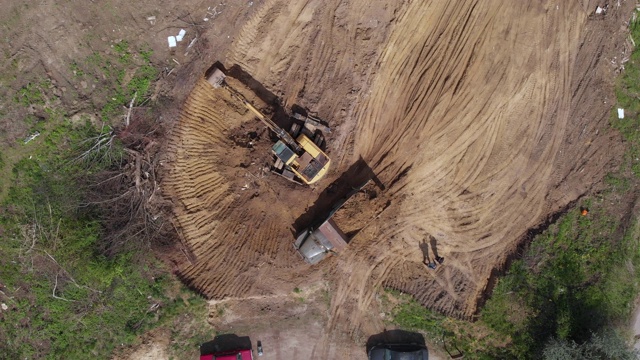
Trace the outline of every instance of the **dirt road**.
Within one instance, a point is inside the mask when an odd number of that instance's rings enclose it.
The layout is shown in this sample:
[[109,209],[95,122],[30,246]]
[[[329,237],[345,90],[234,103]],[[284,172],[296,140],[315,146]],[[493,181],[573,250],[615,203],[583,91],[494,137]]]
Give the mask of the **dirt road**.
[[[218,53],[225,67],[238,66],[264,87],[264,93],[256,95],[240,81],[229,79],[266,112],[273,111],[272,100],[277,96],[285,109],[297,104],[328,120],[333,130],[327,140],[329,156],[335,161],[329,176],[313,188],[295,186],[264,171],[271,142],[264,128],[224,93],[199,80],[184,106],[183,114],[170,139],[164,190],[175,201],[176,226],[183,234],[186,259],[176,265],[185,282],[212,298],[288,295],[295,286],[328,280],[331,298],[324,342],[341,332],[360,340],[384,327],[376,312],[375,293],[383,286],[413,294],[422,304],[446,314],[471,319],[509,257],[556,212],[561,211],[598,184],[620,155],[619,138],[607,128],[614,97],[612,80],[631,49],[625,42],[625,28],[634,4],[628,1],[610,7],[605,15],[594,15],[595,1],[524,3],[496,1],[420,2],[271,1],[263,2],[242,27],[228,52]],[[356,205],[373,221],[342,224],[357,231],[346,251],[312,268],[304,264],[292,249],[293,235],[306,211],[316,211],[331,193],[329,186],[361,158],[382,182],[375,199],[362,198]],[[444,256],[445,264],[432,271],[421,264],[424,256]]]

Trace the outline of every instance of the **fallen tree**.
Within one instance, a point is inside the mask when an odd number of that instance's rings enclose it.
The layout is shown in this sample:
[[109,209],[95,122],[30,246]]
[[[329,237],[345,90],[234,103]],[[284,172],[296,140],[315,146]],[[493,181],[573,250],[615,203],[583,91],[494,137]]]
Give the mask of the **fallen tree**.
[[164,131],[163,127],[152,119],[144,109],[129,108],[124,124],[100,135],[93,139],[94,143],[81,153],[79,160],[86,162],[106,160],[112,164],[106,169],[90,175],[85,181],[87,188],[86,202],[82,205],[99,212],[105,232],[98,245],[99,252],[107,256],[112,256],[144,247],[156,249],[162,249],[173,246],[177,237],[175,229],[170,221],[171,204],[164,200],[160,192],[158,173],[158,154]]

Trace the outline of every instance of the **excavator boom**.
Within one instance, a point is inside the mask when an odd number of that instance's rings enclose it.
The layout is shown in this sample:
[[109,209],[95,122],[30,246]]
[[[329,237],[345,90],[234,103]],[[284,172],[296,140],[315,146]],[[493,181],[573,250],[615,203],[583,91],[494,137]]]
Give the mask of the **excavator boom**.
[[[306,135],[301,134],[295,139],[287,132],[253,106],[241,93],[228,85],[225,81],[225,74],[219,69],[215,69],[206,79],[215,89],[224,88],[229,92],[231,96],[239,101],[271,130],[275,133],[280,140],[273,146],[272,150],[281,163],[285,165],[292,177],[284,176],[292,180],[294,174],[306,184],[311,184],[316,182],[326,174],[329,168],[331,161],[323,151],[310,139]],[[310,117],[306,117],[304,121],[318,127],[325,126],[318,122],[315,118]],[[299,117],[294,115],[296,119],[300,119]]]
[[215,88],[219,88],[221,87],[227,90],[231,95],[237,99],[250,111],[270,129],[284,142],[290,146],[296,152],[300,152],[302,149],[290,135],[288,132],[281,128],[258,110],[240,93],[224,82],[225,76],[220,69],[215,69],[208,79],[209,83]]
[[270,129],[283,141],[289,145],[296,152],[300,152],[301,148],[290,135],[289,133],[280,127],[254,107],[244,96],[232,88],[225,84],[222,86],[229,91],[232,95],[242,102],[245,107],[249,110]]

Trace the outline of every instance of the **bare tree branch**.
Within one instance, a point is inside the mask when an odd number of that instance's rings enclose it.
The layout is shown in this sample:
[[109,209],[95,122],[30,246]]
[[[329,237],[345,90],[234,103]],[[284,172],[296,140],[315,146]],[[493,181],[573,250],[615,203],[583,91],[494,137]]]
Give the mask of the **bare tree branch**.
[[[101,291],[93,289],[87,286],[81,285],[78,284],[75,280],[69,273],[69,272],[64,269],[57,261],[54,257],[45,250],[42,250],[59,268],[61,270],[67,275],[70,280],[76,287],[89,290],[98,293],[102,293]],[[56,287],[57,285],[57,274],[56,276]]]
[[55,284],[52,292],[52,296],[53,298],[69,302],[75,302],[75,300],[70,300],[56,295],[56,291],[58,283],[58,273],[56,273],[55,282]]
[[137,91],[136,91],[129,105],[129,107],[127,115],[125,119],[125,126],[128,127],[130,122],[131,111],[132,111],[135,100],[137,96]]

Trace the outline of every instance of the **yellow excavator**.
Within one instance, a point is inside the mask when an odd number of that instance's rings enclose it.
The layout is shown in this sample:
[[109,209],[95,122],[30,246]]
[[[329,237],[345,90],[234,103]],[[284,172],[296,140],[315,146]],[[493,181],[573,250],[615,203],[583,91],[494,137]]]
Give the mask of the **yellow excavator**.
[[[296,183],[298,179],[308,185],[316,182],[326,175],[331,161],[318,145],[302,132],[295,138],[258,110],[239,92],[225,82],[226,75],[216,67],[206,79],[212,85],[214,89],[223,88],[230,92],[232,97],[238,100],[271,130],[276,134],[279,139],[271,149],[276,158],[274,168],[278,174]],[[294,117],[298,120],[305,119],[305,124],[308,123],[319,126],[316,118],[303,116],[295,113]],[[295,123],[293,129],[294,135],[301,127]]]

